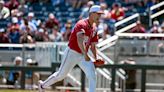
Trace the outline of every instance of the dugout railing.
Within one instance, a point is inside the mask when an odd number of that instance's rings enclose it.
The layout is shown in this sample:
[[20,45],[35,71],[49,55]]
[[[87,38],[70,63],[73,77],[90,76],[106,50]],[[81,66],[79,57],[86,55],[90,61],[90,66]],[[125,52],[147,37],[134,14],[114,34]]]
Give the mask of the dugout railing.
[[[146,77],[147,70],[164,70],[164,65],[136,65],[122,64],[124,65],[120,64],[115,64],[113,65],[105,65],[101,67],[104,68],[108,68],[112,69],[112,78],[111,89],[113,92],[117,91],[114,89],[116,88],[114,84],[116,79],[116,70],[121,68],[122,69],[130,69],[141,70],[141,81],[140,79],[141,83],[141,86],[139,90],[136,89],[135,91],[135,89],[132,91],[137,92],[161,92],[164,90],[157,90],[151,89],[153,90],[146,89],[146,85],[147,81],[146,83],[147,75]],[[131,92],[130,90],[129,92]]]
[[[109,64],[105,65],[98,68],[102,68],[111,69],[112,71],[112,79],[111,86],[108,87],[110,88],[112,92],[116,92],[116,88],[115,84],[116,80],[116,71],[121,68],[122,69],[130,69],[141,70],[141,88],[138,90],[135,91],[140,92],[147,92],[152,91],[147,89],[146,88],[146,83],[147,75],[146,77],[147,70],[164,70],[164,65],[137,65],[121,64],[114,64],[112,65]],[[21,73],[22,76],[21,77],[21,89],[24,89],[25,87],[25,73],[28,71],[52,71],[50,72],[54,71],[54,67],[58,67],[59,67],[59,63],[57,63],[53,65],[53,67],[25,67],[21,66],[23,67],[17,66],[19,67],[11,66],[0,66],[0,70],[16,70],[21,71],[22,75]],[[82,88],[80,89],[85,89],[85,86],[81,86]],[[80,76],[83,78],[86,76],[82,75]],[[82,81],[84,81],[85,80],[80,80],[83,82],[80,83],[86,83]]]

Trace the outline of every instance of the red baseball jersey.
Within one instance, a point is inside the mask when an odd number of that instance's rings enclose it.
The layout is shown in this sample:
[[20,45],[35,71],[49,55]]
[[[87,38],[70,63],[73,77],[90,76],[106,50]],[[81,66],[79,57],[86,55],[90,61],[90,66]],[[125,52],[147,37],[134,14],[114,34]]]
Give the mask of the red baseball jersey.
[[96,30],[93,30],[96,28],[94,28],[89,24],[89,20],[87,19],[81,19],[83,20],[79,20],[76,24],[71,34],[68,45],[71,49],[77,51],[78,53],[82,53],[78,45],[77,40],[77,33],[81,31],[82,33],[84,30],[85,38],[85,43],[89,43],[87,42],[91,43],[94,42],[98,42],[98,36]]

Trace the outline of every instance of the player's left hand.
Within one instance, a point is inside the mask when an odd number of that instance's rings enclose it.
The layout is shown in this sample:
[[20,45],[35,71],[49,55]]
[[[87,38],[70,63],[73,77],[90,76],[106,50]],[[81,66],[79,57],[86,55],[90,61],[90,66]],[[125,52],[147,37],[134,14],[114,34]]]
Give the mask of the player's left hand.
[[104,60],[100,59],[98,59],[93,62],[95,66],[100,66],[104,65],[105,61],[104,63]]

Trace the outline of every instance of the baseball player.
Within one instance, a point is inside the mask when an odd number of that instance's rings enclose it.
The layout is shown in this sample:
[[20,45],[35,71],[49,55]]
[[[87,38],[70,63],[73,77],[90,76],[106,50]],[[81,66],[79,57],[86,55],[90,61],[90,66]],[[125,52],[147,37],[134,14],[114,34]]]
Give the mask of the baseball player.
[[68,73],[72,70],[75,65],[78,65],[84,72],[89,81],[89,92],[96,92],[96,76],[94,63],[92,62],[87,53],[89,48],[90,48],[93,54],[95,60],[97,59],[96,54],[96,46],[95,46],[98,41],[98,38],[96,30],[97,25],[101,15],[103,12],[100,7],[99,5],[94,5],[90,8],[89,13],[89,17],[85,19],[79,20],[76,24],[72,32],[70,37],[68,46],[65,51],[64,53],[65,53],[59,69],[58,71],[54,73],[44,81],[39,80],[39,92],[44,92],[44,88],[45,88],[59,81],[60,81],[66,77]]

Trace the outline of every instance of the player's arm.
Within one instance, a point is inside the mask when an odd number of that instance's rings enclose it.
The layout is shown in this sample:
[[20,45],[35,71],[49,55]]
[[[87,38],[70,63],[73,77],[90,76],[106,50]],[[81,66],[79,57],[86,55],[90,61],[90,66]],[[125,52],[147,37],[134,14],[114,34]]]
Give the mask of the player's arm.
[[[92,35],[94,35],[92,39],[90,40],[92,41],[91,44],[91,50],[93,54],[95,60],[97,60],[97,52],[96,45],[98,42],[98,37],[97,32],[94,34]],[[96,28],[94,30],[96,31],[97,30],[97,26],[96,23],[93,23],[93,28]]]
[[77,34],[77,41],[78,45],[81,50],[83,55],[84,55],[86,61],[90,61],[90,59],[88,55],[87,56],[87,52],[85,48],[84,39],[85,33],[84,29],[81,29],[81,31],[77,32],[76,36]]
[[93,54],[95,60],[97,60],[97,51],[96,46],[96,42],[93,42],[91,45],[91,50]]
[[84,40],[84,36],[85,32],[83,30],[78,32],[77,32],[76,36],[77,34],[77,39],[78,45],[82,52],[82,54],[85,54],[85,50],[83,42]]

